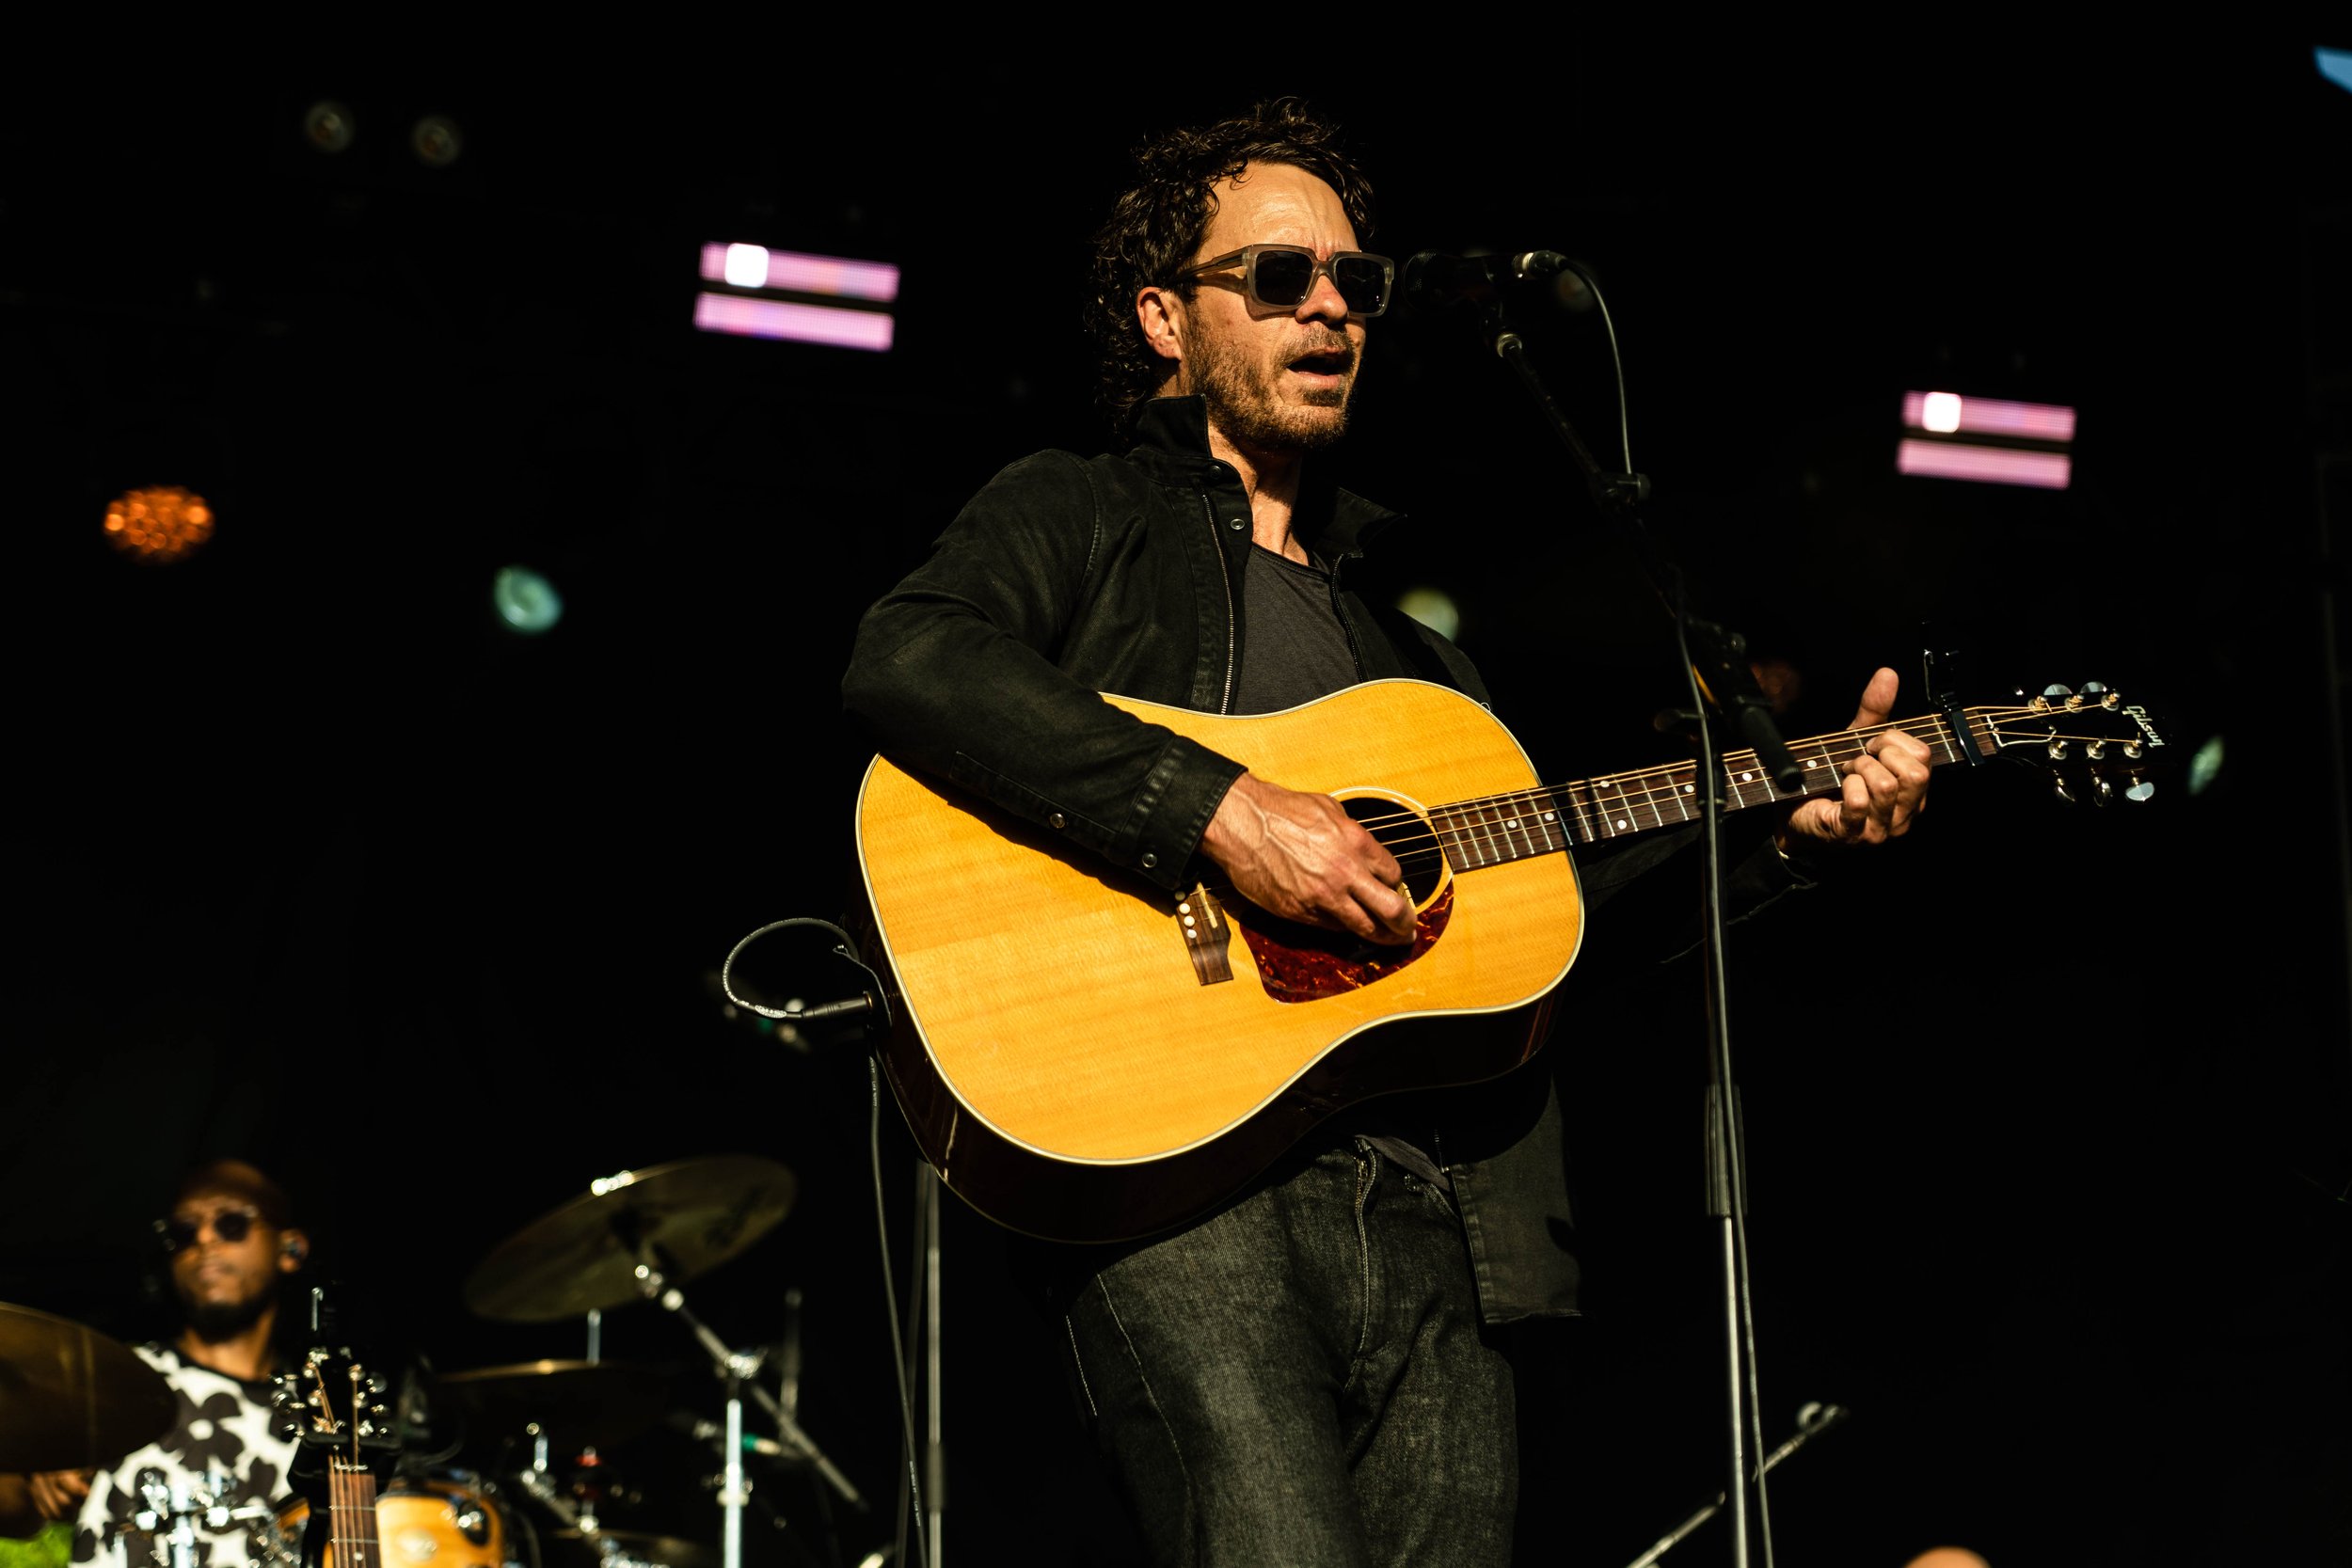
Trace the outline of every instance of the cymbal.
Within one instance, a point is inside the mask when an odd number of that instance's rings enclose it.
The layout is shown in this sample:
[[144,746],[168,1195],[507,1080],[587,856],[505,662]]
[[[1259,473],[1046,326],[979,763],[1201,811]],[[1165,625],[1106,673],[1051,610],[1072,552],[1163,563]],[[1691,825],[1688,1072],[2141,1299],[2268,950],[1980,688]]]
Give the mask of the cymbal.
[[686,1540],[636,1531],[600,1529],[585,1540],[579,1529],[548,1531],[546,1538],[557,1548],[550,1555],[565,1564],[581,1565],[610,1564],[613,1568],[720,1568],[722,1555],[711,1547]]
[[541,1360],[536,1362],[483,1368],[439,1374],[437,1384],[473,1418],[474,1427],[503,1434],[519,1434],[526,1425],[536,1422],[556,1444],[565,1449],[614,1446],[657,1423],[668,1408],[667,1394],[675,1375],[669,1369],[625,1362]]
[[0,1472],[19,1473],[90,1467],[109,1464],[164,1434],[177,1418],[178,1400],[166,1379],[133,1350],[77,1323],[24,1307],[0,1303]]
[[694,1159],[597,1180],[588,1194],[541,1217],[493,1249],[466,1280],[462,1294],[469,1309],[486,1320],[523,1323],[551,1322],[644,1300],[636,1271],[641,1242],[658,1251],[669,1284],[690,1280],[745,1250],[787,1215],[796,1193],[796,1178],[784,1164],[761,1157],[738,1155]]

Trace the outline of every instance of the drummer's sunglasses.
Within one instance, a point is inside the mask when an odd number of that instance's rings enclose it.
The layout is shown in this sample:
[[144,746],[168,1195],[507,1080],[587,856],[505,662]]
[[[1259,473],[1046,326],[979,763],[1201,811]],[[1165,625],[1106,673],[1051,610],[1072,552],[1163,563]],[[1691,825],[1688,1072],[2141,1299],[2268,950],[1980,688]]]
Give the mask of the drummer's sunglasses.
[[1249,296],[1263,305],[1286,309],[1295,309],[1308,297],[1319,274],[1327,273],[1346,305],[1350,315],[1368,318],[1382,315],[1388,305],[1394,277],[1394,263],[1389,257],[1356,251],[1339,251],[1323,262],[1309,247],[1281,244],[1251,245],[1188,269],[1193,276],[1240,264],[1244,272],[1244,286]]
[[175,1217],[154,1221],[154,1228],[166,1252],[174,1256],[195,1244],[206,1222],[222,1242],[235,1243],[244,1241],[261,1217],[257,1211],[230,1209],[212,1214],[203,1222]]

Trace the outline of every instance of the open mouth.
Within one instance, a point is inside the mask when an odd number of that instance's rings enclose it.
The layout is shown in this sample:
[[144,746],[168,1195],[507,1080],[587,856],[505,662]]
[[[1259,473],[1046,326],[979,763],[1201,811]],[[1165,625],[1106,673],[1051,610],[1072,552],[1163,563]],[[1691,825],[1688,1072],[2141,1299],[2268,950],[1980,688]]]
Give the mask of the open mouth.
[[1349,347],[1343,346],[1311,349],[1290,361],[1287,368],[1305,376],[1337,378],[1344,375],[1351,367],[1353,356]]

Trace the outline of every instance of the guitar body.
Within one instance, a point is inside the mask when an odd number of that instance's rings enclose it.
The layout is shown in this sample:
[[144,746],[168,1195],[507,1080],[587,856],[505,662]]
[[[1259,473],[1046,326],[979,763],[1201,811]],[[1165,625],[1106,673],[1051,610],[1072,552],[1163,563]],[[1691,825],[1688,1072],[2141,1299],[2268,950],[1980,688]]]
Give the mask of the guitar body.
[[[999,1223],[1051,1239],[1095,1242],[1146,1235],[1190,1219],[1227,1197],[1333,1112],[1380,1093],[1496,1077],[1525,1061],[1542,1040],[1549,994],[1575,959],[1582,926],[1575,866],[1565,854],[1539,854],[1454,876],[1439,861],[1407,884],[1422,912],[1422,934],[1407,958],[1290,927],[1228,896],[1177,898],[1141,879],[1058,852],[1057,835],[997,811],[964,791],[876,759],[860,792],[856,841],[872,919],[867,947],[895,991],[895,1031],[883,1062],[919,1147],[948,1186]],[[1394,679],[1366,684],[1284,713],[1241,718],[1208,715],[1118,697],[1104,699],[1232,758],[1272,782],[1362,802],[1383,815],[1540,787],[1518,741],[1476,702],[1434,684]]]

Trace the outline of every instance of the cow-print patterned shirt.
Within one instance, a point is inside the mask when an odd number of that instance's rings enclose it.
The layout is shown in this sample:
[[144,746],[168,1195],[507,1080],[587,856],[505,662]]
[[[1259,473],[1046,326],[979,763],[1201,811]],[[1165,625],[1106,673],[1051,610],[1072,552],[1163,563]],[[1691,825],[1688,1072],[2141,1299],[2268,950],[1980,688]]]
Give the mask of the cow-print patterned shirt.
[[[78,1516],[72,1560],[103,1568],[170,1568],[175,1514],[192,1510],[194,1568],[282,1568],[272,1547],[279,1538],[273,1517],[293,1493],[288,1478],[295,1444],[272,1434],[267,1383],[244,1383],[183,1359],[169,1346],[136,1346],[137,1354],[164,1375],[178,1400],[178,1418],[165,1435],[96,1473]],[[237,1514],[216,1528],[200,1515],[215,1505]],[[162,1515],[143,1529],[135,1520],[142,1512]]]

